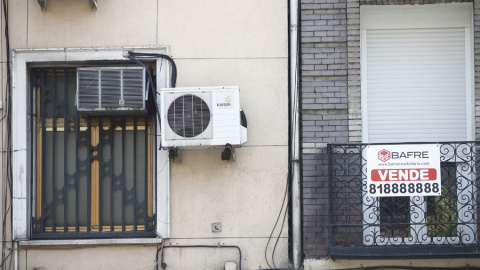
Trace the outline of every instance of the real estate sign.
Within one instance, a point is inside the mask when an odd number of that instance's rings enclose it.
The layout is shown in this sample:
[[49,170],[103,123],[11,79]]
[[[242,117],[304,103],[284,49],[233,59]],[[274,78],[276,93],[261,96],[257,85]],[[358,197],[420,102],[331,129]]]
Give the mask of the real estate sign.
[[370,145],[366,147],[367,155],[367,190],[368,196],[377,197],[418,196],[441,196],[440,152],[438,144],[409,144],[407,145]]

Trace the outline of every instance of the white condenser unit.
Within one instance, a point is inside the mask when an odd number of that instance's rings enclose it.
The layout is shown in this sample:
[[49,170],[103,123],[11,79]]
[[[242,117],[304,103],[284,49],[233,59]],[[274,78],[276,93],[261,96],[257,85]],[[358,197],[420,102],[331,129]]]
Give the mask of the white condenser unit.
[[247,125],[245,116],[241,110],[239,90],[238,86],[231,86],[229,87],[210,87],[168,88],[164,88],[160,90],[161,98],[160,109],[162,144],[163,148],[177,147],[182,148],[193,148],[203,146],[224,146],[228,144],[235,146],[241,145],[247,141]]
[[78,111],[88,114],[143,114],[147,112],[146,103],[146,80],[144,67],[86,67],[77,69],[77,93],[76,102]]

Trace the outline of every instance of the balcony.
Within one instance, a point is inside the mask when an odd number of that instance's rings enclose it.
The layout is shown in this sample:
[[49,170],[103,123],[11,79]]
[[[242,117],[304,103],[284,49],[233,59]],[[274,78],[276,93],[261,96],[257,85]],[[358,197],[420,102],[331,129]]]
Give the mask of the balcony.
[[[439,160],[441,184],[436,186],[441,192],[441,196],[393,196],[385,197],[370,195],[372,185],[367,186],[368,163],[367,149],[375,144],[330,144],[327,148],[329,163],[329,256],[333,258],[391,258],[446,257],[471,257],[480,255],[478,199],[478,179],[479,164],[480,142],[451,142],[449,143],[434,143],[440,150]],[[388,185],[389,192],[394,189],[408,193],[409,183],[398,181]],[[405,144],[389,144],[384,146],[404,147],[409,147]]]

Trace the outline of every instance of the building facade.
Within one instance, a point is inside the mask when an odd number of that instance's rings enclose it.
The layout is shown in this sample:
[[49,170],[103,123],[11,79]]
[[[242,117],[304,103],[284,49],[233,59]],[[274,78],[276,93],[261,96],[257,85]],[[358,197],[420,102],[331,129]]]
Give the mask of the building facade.
[[[331,1],[301,0],[302,141],[303,177],[303,242],[306,269],[356,268],[369,266],[438,267],[456,268],[480,263],[474,258],[478,252],[477,146],[478,132],[478,41],[479,10],[477,1]],[[366,184],[372,157],[366,153],[377,144],[406,152],[418,143],[433,145],[441,150],[439,158],[441,184],[437,187],[442,196],[408,196],[376,197]],[[387,188],[402,189],[408,193],[408,185],[395,184]],[[430,191],[430,185],[419,189]]]
[[[288,268],[289,263],[287,214],[284,196],[288,178],[288,72],[288,4],[269,1],[260,3],[251,1],[207,2],[149,0],[136,3],[129,1],[2,1],[2,12],[2,132],[2,212],[3,268],[8,269],[164,269],[244,269]],[[232,102],[238,102],[233,118],[237,123],[215,123],[212,137],[228,125],[247,130],[248,140],[238,148],[235,144],[233,158],[225,142],[198,141],[185,148],[162,147],[162,121],[171,124],[188,119],[163,114],[199,113],[207,118],[227,115]],[[163,111],[161,88],[188,88],[181,106]],[[180,136],[191,138],[197,136],[210,126],[196,121],[197,127],[183,126],[173,131]],[[191,91],[203,86],[219,95],[209,104],[199,101]],[[204,105],[222,104],[222,108],[207,112]],[[140,99],[132,90],[140,84]],[[141,112],[125,110],[141,106]],[[122,97],[116,97],[117,90],[122,88]],[[103,109],[110,106],[116,108],[114,112]],[[231,92],[230,85],[241,90]],[[205,93],[198,95],[208,101]],[[276,226],[278,216],[282,222]]]

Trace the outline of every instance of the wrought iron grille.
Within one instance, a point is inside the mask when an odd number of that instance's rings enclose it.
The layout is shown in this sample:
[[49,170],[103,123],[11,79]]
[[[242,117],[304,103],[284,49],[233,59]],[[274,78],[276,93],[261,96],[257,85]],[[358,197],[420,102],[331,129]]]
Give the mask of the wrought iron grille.
[[32,176],[32,239],[106,237],[141,237],[154,236],[155,220],[153,212],[154,152],[153,140],[154,134],[153,117],[149,115],[137,116],[84,116],[78,113],[75,107],[76,83],[76,69],[31,69],[31,84],[33,88],[31,97],[32,119],[30,123],[31,138]]
[[453,142],[449,143],[439,143],[440,150],[441,182],[442,196],[382,197],[367,197],[366,179],[367,175],[367,157],[365,151],[367,144],[332,144],[327,147],[329,163],[329,244],[330,252],[337,252],[343,248],[370,248],[381,247],[382,252],[389,249],[412,249],[424,246],[470,246],[478,249],[479,241],[478,201],[479,167],[479,156],[480,151],[478,142]]

